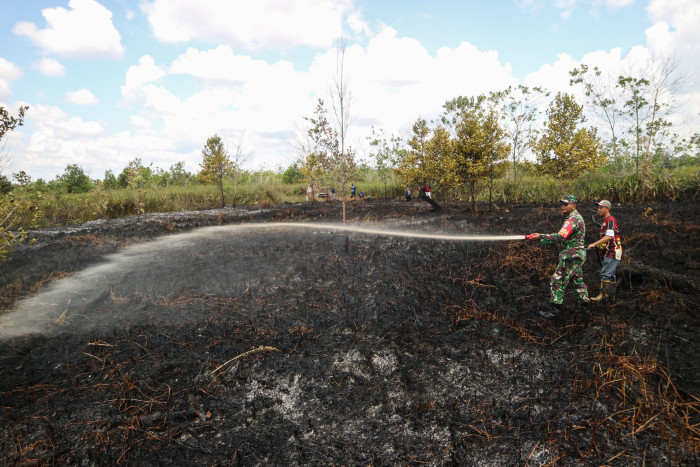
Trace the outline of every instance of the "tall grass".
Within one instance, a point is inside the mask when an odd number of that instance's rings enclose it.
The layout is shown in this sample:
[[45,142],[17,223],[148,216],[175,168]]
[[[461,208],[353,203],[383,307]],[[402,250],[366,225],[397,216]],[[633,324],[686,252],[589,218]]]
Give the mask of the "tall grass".
[[[172,186],[143,189],[94,190],[88,193],[76,194],[47,193],[35,201],[39,212],[32,215],[34,225],[42,226],[59,225],[84,222],[101,218],[114,218],[145,213],[196,210],[220,207],[220,196],[215,185]],[[637,175],[617,176],[599,173],[587,175],[567,184],[566,191],[576,195],[582,201],[608,199],[613,202],[636,203],[687,197],[698,197],[700,193],[700,173],[696,166],[670,172],[657,172],[645,176]],[[306,201],[306,183],[284,184],[269,180],[267,184],[251,181],[236,185],[230,184],[224,185],[226,205],[267,205],[287,202],[294,203]],[[506,178],[495,181],[492,193],[493,202],[540,203],[550,203],[559,199],[562,185],[557,181],[540,177],[526,176],[515,182]],[[360,191],[371,197],[403,198],[405,187],[393,179],[386,183],[376,179],[355,182]],[[468,191],[458,190],[451,194],[448,204],[456,200],[466,200],[470,197]],[[488,202],[488,186],[482,184],[477,196],[479,202]],[[433,192],[439,201],[445,202],[439,188]],[[326,184],[320,187],[321,192],[330,190],[330,185]],[[349,196],[351,180],[346,186],[346,196]],[[340,187],[336,185],[337,195],[341,196]],[[24,227],[30,227],[29,217]]]

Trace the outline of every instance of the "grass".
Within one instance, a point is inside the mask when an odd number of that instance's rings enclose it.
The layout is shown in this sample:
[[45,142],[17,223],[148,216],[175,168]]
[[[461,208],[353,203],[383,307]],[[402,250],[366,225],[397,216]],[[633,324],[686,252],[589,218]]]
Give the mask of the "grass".
[[[216,185],[197,185],[186,186],[130,188],[111,190],[95,189],[88,193],[77,194],[49,193],[34,196],[35,209],[28,213],[20,224],[24,228],[72,224],[103,218],[115,218],[146,213],[182,211],[217,208],[222,204]],[[681,171],[659,171],[646,176],[639,175],[617,176],[599,173],[589,174],[567,184],[566,191],[573,193],[582,201],[590,201],[603,198],[622,203],[636,203],[687,197],[697,197],[700,193],[700,170],[687,168]],[[306,183],[285,184],[272,180],[250,180],[235,186],[231,183],[224,185],[225,205],[253,205],[270,206],[275,204],[304,202],[306,198]],[[508,178],[495,180],[492,192],[493,202],[538,203],[550,203],[558,200],[561,193],[561,184],[557,181],[540,177],[526,176],[519,179],[517,183]],[[355,181],[357,188],[367,196],[403,199],[405,186],[394,179],[385,182],[371,178],[365,181]],[[477,202],[488,202],[489,190],[484,182],[479,188]],[[458,200],[469,200],[470,192],[457,190],[452,196]],[[455,199],[445,200],[437,186],[434,196],[439,203],[451,204]],[[330,190],[330,184],[326,183],[319,186],[322,192]],[[346,184],[346,192],[349,196],[351,181]],[[335,186],[339,196],[342,188]]]

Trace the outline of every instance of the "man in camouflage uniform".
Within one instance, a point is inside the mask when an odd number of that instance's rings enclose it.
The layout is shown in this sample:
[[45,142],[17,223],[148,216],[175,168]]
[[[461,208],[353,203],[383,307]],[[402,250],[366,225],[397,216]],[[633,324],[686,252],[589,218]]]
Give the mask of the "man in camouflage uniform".
[[589,303],[588,291],[583,279],[583,265],[586,259],[585,242],[585,222],[576,209],[577,201],[576,197],[572,195],[565,195],[561,200],[562,213],[568,216],[559,232],[554,234],[544,234],[534,233],[526,237],[536,240],[540,240],[542,245],[555,244],[560,244],[559,262],[550,282],[550,299],[548,309],[539,312],[544,318],[551,318],[559,314],[563,300],[566,287],[570,281],[574,282],[576,299],[582,305]]

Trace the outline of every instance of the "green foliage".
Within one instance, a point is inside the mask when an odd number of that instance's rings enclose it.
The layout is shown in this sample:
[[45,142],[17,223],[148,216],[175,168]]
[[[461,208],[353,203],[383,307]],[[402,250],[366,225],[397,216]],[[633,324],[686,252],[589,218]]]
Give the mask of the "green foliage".
[[368,156],[375,161],[377,177],[384,182],[385,197],[387,194],[387,184],[392,177],[397,166],[401,153],[401,138],[392,135],[388,140],[382,129],[377,130],[373,126],[371,134],[367,139],[373,149]]
[[575,179],[586,171],[594,169],[604,163],[604,159],[598,152],[595,129],[579,128],[585,120],[582,111],[582,106],[578,105],[571,95],[558,93],[547,112],[548,119],[545,123],[543,133],[534,146],[539,166],[539,172],[552,177],[560,181],[563,193],[565,180]]
[[425,119],[418,119],[412,126],[412,137],[407,141],[408,149],[399,161],[395,172],[403,185],[413,186],[419,184],[423,184],[427,180],[432,180],[434,163],[427,147],[431,131]]
[[10,180],[4,175],[0,175],[0,194],[5,194],[9,193],[12,189],[12,184]]
[[216,133],[213,137],[208,138],[202,151],[203,160],[200,164],[202,169],[199,174],[198,178],[205,183],[216,183],[219,190],[221,201],[221,207],[225,207],[225,201],[223,185],[224,177],[229,176],[234,174],[235,167],[233,162],[232,162],[221,138]]
[[8,133],[13,130],[17,127],[23,125],[25,113],[29,108],[28,106],[20,106],[18,110],[18,116],[14,117],[10,115],[6,108],[0,105],[0,141]]
[[282,178],[283,183],[287,184],[291,184],[298,183],[302,180],[304,176],[299,167],[299,162],[295,162],[287,168],[283,173]]
[[59,177],[60,182],[62,183],[68,193],[82,193],[87,192],[94,188],[94,184],[86,174],[82,168],[76,164],[69,164],[66,168],[63,175]]
[[476,210],[475,200],[478,181],[486,179],[491,180],[505,172],[506,166],[505,162],[510,152],[510,145],[504,142],[504,132],[500,127],[495,113],[491,110],[486,114],[476,109],[472,109],[464,112],[456,127],[456,158],[455,171],[456,181],[460,184],[465,184],[469,186],[471,194],[473,210]]
[[111,170],[107,170],[104,175],[103,184],[104,189],[111,190],[119,188],[120,186],[119,182]]

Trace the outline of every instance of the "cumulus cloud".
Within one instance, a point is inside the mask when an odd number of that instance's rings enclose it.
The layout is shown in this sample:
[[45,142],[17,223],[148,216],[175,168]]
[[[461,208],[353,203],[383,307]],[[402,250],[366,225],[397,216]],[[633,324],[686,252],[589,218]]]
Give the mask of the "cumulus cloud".
[[[138,117],[131,120],[135,136],[159,127],[158,135],[178,148],[170,153],[171,161],[183,159],[176,154],[186,154],[189,167],[196,171],[204,141],[214,133],[225,136],[237,130],[246,130],[245,145],[255,148],[254,166],[274,167],[289,164],[296,155],[287,142],[295,123],[312,114],[319,96],[327,101],[335,67],[336,51],[334,46],[317,55],[307,71],[298,70],[289,62],[282,60],[272,63],[236,53],[230,46],[222,45],[208,50],[189,48],[168,65],[155,63],[151,57],[145,56],[127,72],[125,85],[121,88],[125,99],[138,110]],[[370,125],[377,125],[394,134],[425,112],[438,116],[445,101],[461,95],[475,95],[517,84],[509,65],[500,63],[497,51],[481,51],[466,41],[455,48],[442,48],[432,55],[415,39],[399,37],[394,29],[386,28],[364,46],[354,45],[347,48],[345,67],[352,97],[351,113],[358,117],[351,126],[350,142],[355,147],[361,146]],[[202,83],[200,90],[190,94],[179,94],[167,78],[171,75],[191,76]]]
[[36,24],[29,22],[18,22],[12,31],[17,35],[26,36],[45,51],[64,57],[77,58],[120,58],[124,53],[124,48],[121,44],[121,36],[112,23],[112,13],[95,0],[69,0],[69,11],[61,7],[43,9],[42,13],[47,23],[46,29],[39,29]]
[[275,64],[270,64],[263,60],[255,60],[246,55],[235,55],[231,47],[222,45],[214,49],[206,51],[200,51],[191,47],[170,65],[170,72],[177,74],[187,74],[208,81],[216,81],[243,84],[262,79],[268,76],[285,76],[294,73],[294,66],[291,62],[280,61]]
[[[673,114],[665,117],[674,123],[673,131],[683,135],[697,131],[700,121],[700,93],[694,91],[700,83],[700,30],[697,26],[700,22],[700,4],[695,0],[651,0],[647,8],[648,15],[653,24],[646,31],[647,44],[632,47],[624,57],[618,47],[609,51],[592,51],[577,59],[561,53],[555,63],[543,65],[539,70],[525,77],[525,85],[542,85],[551,90],[573,93],[579,102],[585,102],[585,97],[580,88],[570,88],[568,84],[570,77],[568,72],[582,63],[598,67],[614,81],[619,75],[643,77],[649,79],[659,78],[664,75],[660,70],[669,64],[676,69],[667,81],[686,84],[674,89],[673,95],[676,106]],[[620,6],[627,5],[624,1],[612,2]],[[682,61],[676,58],[683,57]]]
[[75,91],[70,91],[66,93],[65,99],[70,103],[78,105],[95,105],[99,103],[99,101],[95,95],[89,90],[85,88]]
[[65,68],[60,62],[55,59],[45,57],[38,61],[33,64],[33,68],[38,70],[42,75],[49,77],[60,77],[65,76]]
[[95,166],[93,158],[92,148],[96,139],[105,132],[100,122],[85,120],[79,117],[71,116],[57,106],[50,106],[39,104],[30,104],[31,117],[30,122],[33,130],[27,142],[23,142],[23,169],[32,174],[38,173],[43,174],[48,173],[61,174],[67,164],[76,163],[86,168]]
[[22,74],[21,70],[16,65],[1,57],[0,58],[0,100],[7,98],[11,93],[10,82],[19,78]]
[[[342,34],[344,15],[352,11],[352,0],[259,0],[252,2],[245,0],[199,0],[195,2],[188,0],[153,0],[142,3],[142,9],[147,15],[154,34],[160,40],[166,42],[177,42],[197,40],[209,43],[223,43],[238,48],[253,50],[269,49],[284,50],[300,45],[316,47],[326,47]],[[357,20],[354,25],[358,27]]]

